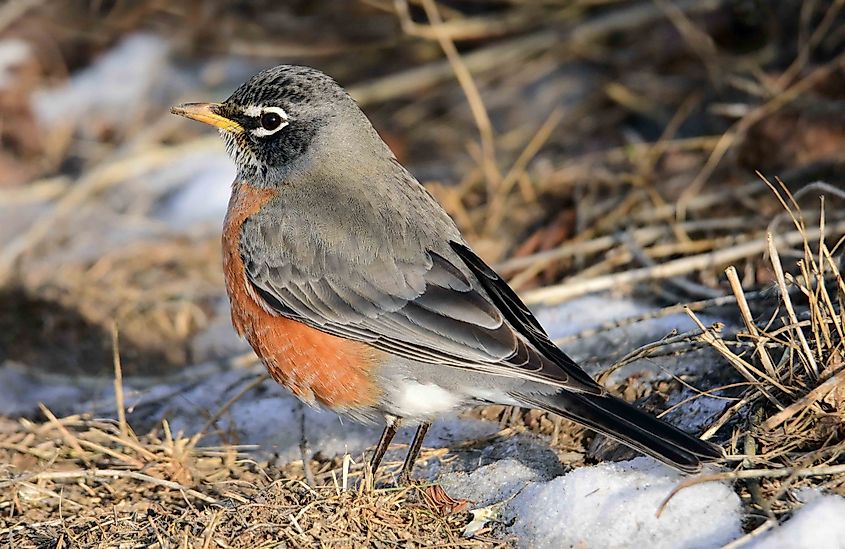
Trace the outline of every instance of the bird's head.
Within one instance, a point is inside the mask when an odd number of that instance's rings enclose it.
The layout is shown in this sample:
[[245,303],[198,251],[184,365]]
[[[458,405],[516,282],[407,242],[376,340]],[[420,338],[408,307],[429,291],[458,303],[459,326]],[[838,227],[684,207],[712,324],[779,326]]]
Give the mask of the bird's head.
[[333,152],[342,157],[354,148],[356,140],[365,139],[375,132],[351,97],[331,78],[318,70],[304,66],[282,65],[260,72],[243,84],[227,99],[221,103],[187,103],[172,108],[170,112],[211,125],[219,129],[230,155],[236,163],[240,178],[258,186],[270,186],[284,180],[290,172],[316,159],[314,149],[326,149],[326,141],[331,140]]

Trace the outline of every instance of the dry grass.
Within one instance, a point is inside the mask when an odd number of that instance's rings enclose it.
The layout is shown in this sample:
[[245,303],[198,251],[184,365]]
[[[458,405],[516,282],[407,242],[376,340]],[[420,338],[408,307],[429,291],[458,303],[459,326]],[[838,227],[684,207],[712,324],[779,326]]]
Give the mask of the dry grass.
[[[13,547],[276,547],[283,542],[295,547],[346,547],[400,545],[411,547],[492,547],[504,543],[488,539],[484,532],[471,541],[460,534],[467,520],[466,505],[453,512],[459,504],[431,486],[371,488],[373,479],[362,479],[362,466],[354,466],[347,478],[337,475],[338,461],[311,462],[316,482],[313,488],[302,479],[302,462],[280,470],[251,460],[236,447],[195,448],[198,437],[189,438],[170,432],[166,423],[158,430],[139,437],[129,430],[122,434],[119,423],[76,416],[57,419],[45,409],[50,419],[44,423],[3,421],[0,437],[0,541]],[[376,479],[376,486],[391,486],[386,477]]]
[[794,275],[787,273],[773,234],[768,237],[768,259],[775,277],[776,301],[768,303],[754,313],[733,266],[726,271],[745,330],[723,335],[721,326],[705,327],[693,311],[687,311],[702,331],[700,339],[718,351],[746,382],[746,390],[713,423],[703,436],[708,437],[727,424],[731,426],[729,449],[736,466],[734,471],[690,479],[677,489],[710,479],[743,480],[738,487],[753,510],[749,517],[749,525],[762,532],[801,503],[795,496],[799,489],[811,487],[845,495],[845,383],[843,354],[845,350],[845,286],[841,271],[841,232],[829,233],[824,213],[824,200],[816,231],[812,229],[783,183],[774,184],[766,181],[786,210],[796,231],[803,235],[800,258],[795,258],[786,265],[796,267]]
[[[205,436],[205,429],[189,437],[172,431],[167,421],[146,435],[137,436],[126,421],[117,325],[112,328],[116,421],[76,415],[59,419],[41,403],[44,423],[0,418],[0,538],[13,547],[233,547],[278,547],[280,543],[301,547],[347,547],[397,545],[412,547],[497,547],[506,543],[488,536],[489,528],[467,539],[461,533],[468,520],[468,502],[453,500],[436,485],[417,484],[392,488],[395,478],[382,466],[374,479],[362,457],[357,464],[349,456],[319,461],[304,452],[304,458],[279,468],[255,461],[240,446],[198,446]],[[267,377],[265,375],[223,405],[207,423],[206,430],[237,399]],[[419,459],[443,459],[446,451],[425,449]]]

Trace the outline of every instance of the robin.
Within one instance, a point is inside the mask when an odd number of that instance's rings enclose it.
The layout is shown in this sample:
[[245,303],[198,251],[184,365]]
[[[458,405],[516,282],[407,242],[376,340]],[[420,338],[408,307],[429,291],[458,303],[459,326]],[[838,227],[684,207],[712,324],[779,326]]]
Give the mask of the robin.
[[330,76],[310,67],[283,65],[256,74],[222,103],[188,103],[173,108],[171,112],[217,127],[237,168],[222,235],[224,273],[234,327],[251,345],[274,379],[308,404],[321,405],[360,421],[387,423],[369,465],[375,472],[400,423],[418,425],[399,480],[406,483],[432,419],[466,406],[494,403],[543,409],[589,427],[687,473],[699,470],[702,462],[721,458],[720,448],[681,431],[612,396],[552,342],[540,324],[507,283],[473,252],[448,214],[396,158],[352,98]]

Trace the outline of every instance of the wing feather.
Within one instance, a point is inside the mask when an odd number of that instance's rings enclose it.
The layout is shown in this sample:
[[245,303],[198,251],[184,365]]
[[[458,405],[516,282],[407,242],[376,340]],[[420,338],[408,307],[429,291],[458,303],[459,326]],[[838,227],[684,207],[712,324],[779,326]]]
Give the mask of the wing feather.
[[603,390],[570,359],[551,342],[538,322],[502,279],[463,244],[452,242],[449,248],[426,251],[418,257],[390,258],[373,255],[366,260],[337,257],[328,247],[322,247],[316,257],[293,257],[302,247],[292,246],[280,253],[278,236],[272,234],[264,224],[260,232],[269,241],[251,240],[245,262],[247,279],[272,311],[333,335],[364,342],[387,352],[420,362],[480,370],[497,375],[525,377],[583,392],[600,394]]

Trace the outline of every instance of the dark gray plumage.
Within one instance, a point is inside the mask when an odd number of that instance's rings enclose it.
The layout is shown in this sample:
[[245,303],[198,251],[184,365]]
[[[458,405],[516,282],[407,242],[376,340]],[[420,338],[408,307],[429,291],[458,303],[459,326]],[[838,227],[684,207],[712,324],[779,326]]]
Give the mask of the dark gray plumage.
[[240,225],[237,244],[249,292],[267,311],[341,338],[362,343],[389,356],[372,373],[382,395],[368,410],[343,410],[358,417],[381,415],[389,421],[375,460],[379,459],[400,417],[428,424],[437,414],[482,401],[540,407],[592,427],[685,471],[697,470],[701,461],[719,458],[720,450],[644,413],[611,396],[550,341],[542,327],[506,283],[469,248],[454,223],[434,199],[396,159],[353,100],[332,79],[315,69],[283,65],[258,74],[220,104],[185,105],[173,111],[220,127],[228,149],[238,167],[239,181],[272,196]]

